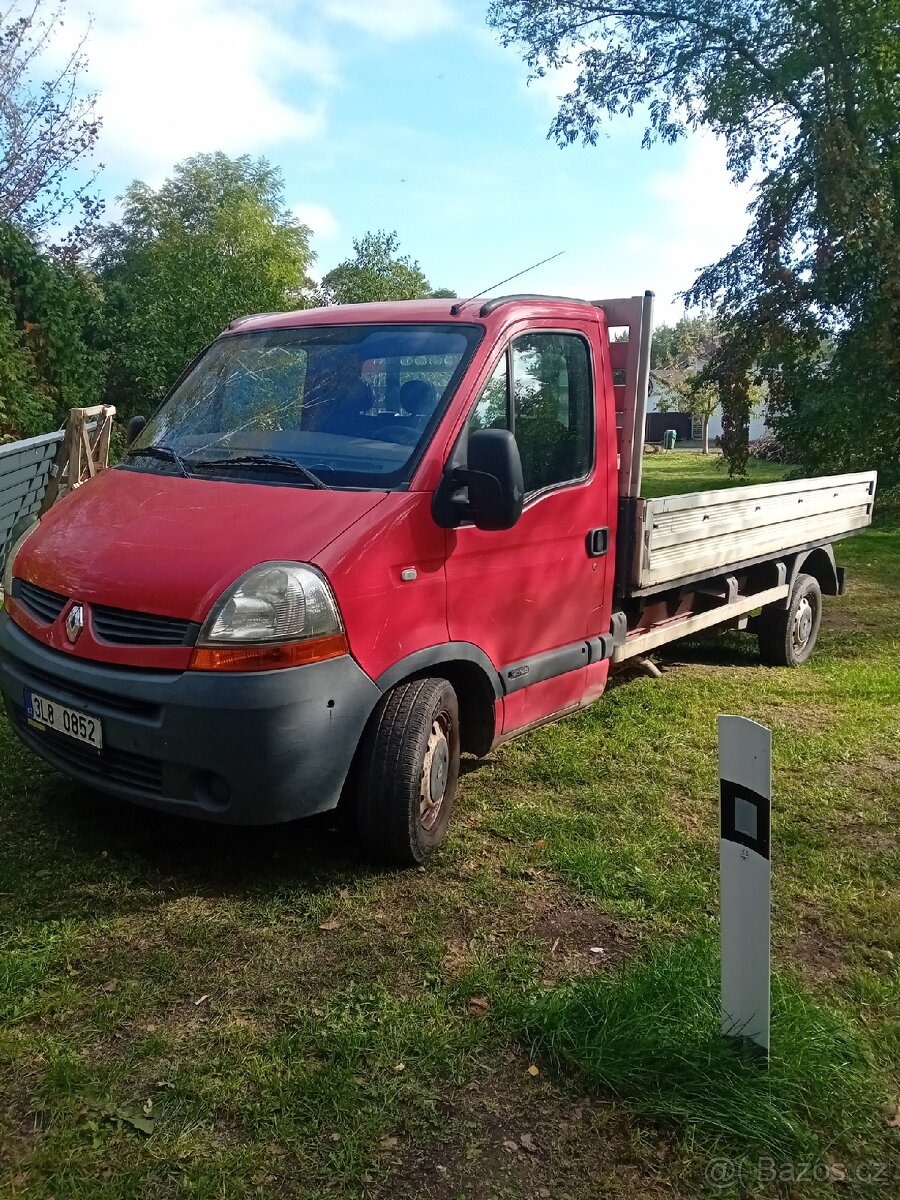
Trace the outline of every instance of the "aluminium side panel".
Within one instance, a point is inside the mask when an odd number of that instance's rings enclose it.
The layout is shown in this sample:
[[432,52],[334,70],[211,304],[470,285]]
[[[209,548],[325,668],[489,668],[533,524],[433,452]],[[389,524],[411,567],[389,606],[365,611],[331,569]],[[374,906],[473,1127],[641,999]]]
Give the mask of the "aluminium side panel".
[[631,586],[636,591],[668,584],[703,573],[719,574],[738,563],[755,560],[807,544],[824,544],[868,526],[871,522],[876,480],[875,471],[666,497],[643,501],[637,512]]

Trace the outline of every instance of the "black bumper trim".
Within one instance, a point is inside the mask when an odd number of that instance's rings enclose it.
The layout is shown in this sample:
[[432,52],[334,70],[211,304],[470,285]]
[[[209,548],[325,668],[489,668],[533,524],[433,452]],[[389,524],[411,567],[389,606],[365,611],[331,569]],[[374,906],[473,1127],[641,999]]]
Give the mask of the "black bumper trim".
[[[367,719],[381,697],[381,691],[349,655],[310,665],[267,672],[237,673],[151,671],[87,662],[41,646],[0,613],[0,686],[13,726],[28,746],[59,769],[90,786],[141,804],[225,823],[267,825],[335,808]],[[91,758],[24,723],[23,690],[27,687],[102,720],[105,750]]]
[[72,738],[50,731],[42,732],[30,724],[21,710],[9,705],[7,710],[11,725],[22,741],[36,753],[61,771],[75,774],[77,778],[101,788],[111,783],[124,789],[152,797],[162,794],[162,764],[159,760],[107,747],[97,751]]

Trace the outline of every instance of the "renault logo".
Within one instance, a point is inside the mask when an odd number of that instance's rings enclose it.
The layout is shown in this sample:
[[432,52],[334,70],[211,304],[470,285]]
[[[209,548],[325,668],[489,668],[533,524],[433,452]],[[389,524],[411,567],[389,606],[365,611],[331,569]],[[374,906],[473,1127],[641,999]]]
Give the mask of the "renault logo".
[[72,644],[76,643],[81,634],[84,627],[84,610],[82,604],[76,603],[71,608],[66,618],[65,625],[66,634],[69,641]]

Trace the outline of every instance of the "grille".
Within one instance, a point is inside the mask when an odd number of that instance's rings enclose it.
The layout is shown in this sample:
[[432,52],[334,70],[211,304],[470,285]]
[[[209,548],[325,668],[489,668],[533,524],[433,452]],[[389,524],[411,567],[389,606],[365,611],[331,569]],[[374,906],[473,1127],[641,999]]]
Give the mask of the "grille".
[[[93,628],[96,636],[107,643],[135,645],[170,646],[193,645],[197,629],[196,624],[188,620],[100,605],[91,605]],[[55,593],[22,579],[14,579],[13,596],[38,620],[50,624],[58,618],[68,602],[68,597]]]
[[107,747],[98,752],[74,740],[52,732],[40,733],[29,726],[23,713],[16,710],[13,721],[23,740],[49,761],[64,771],[70,766],[97,781],[99,786],[117,783],[148,794],[159,795],[162,791],[162,765],[160,761],[136,754]]
[[68,597],[49,591],[23,579],[14,579],[12,593],[14,598],[20,602],[26,610],[39,620],[48,624],[56,620],[68,601]]
[[168,646],[188,645],[193,643],[196,625],[188,620],[144,613],[100,605],[92,605],[91,611],[94,634],[104,641],[117,644]]

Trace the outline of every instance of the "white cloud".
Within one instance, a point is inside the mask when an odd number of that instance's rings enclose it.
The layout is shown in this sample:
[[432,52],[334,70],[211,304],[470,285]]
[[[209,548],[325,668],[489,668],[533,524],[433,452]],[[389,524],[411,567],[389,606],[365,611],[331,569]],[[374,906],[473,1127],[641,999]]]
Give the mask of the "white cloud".
[[[694,135],[684,144],[681,168],[649,175],[633,201],[634,216],[621,225],[603,223],[602,199],[598,201],[597,236],[581,245],[568,245],[564,256],[532,272],[503,291],[517,290],[553,293],[591,299],[638,295],[648,288],[656,293],[656,323],[675,321],[685,311],[674,295],[690,286],[699,269],[717,260],[743,238],[750,219],[745,210],[751,198],[751,186],[734,186],[727,171],[723,144],[711,135]],[[535,243],[535,259],[540,249],[552,252],[559,244],[548,236]],[[565,229],[553,234],[565,242]]]
[[399,40],[435,33],[454,24],[455,15],[450,0],[324,0],[320,9],[328,19],[347,23],[374,35],[390,40]]
[[580,70],[577,60],[562,65],[556,68],[548,69],[545,74],[530,81],[527,86],[530,91],[537,94],[551,103],[554,109],[558,108],[560,99],[575,89]]
[[293,206],[292,211],[297,220],[311,228],[316,238],[327,241],[335,239],[339,232],[339,224],[333,213],[326,206],[310,202],[303,202]]
[[686,159],[680,170],[656,174],[649,182],[648,191],[659,212],[658,220],[649,232],[655,235],[656,289],[661,319],[682,307],[674,301],[674,294],[690,286],[699,269],[717,260],[743,239],[750,220],[746,209],[752,198],[752,183],[736,185],[727,171],[724,142],[709,134],[696,134],[686,144]]
[[270,145],[313,138],[324,129],[324,109],[318,100],[299,106],[283,98],[278,87],[289,77],[309,80],[311,92],[334,81],[334,61],[325,43],[312,39],[301,42],[250,0],[233,0],[227,7],[216,0],[77,0],[70,10],[71,23],[57,39],[56,53],[91,20],[92,25],[86,49],[89,62],[88,83],[99,93],[98,108],[104,122],[97,154],[110,166],[147,175],[164,175],[175,162],[198,152],[221,150],[233,154],[264,150]]

